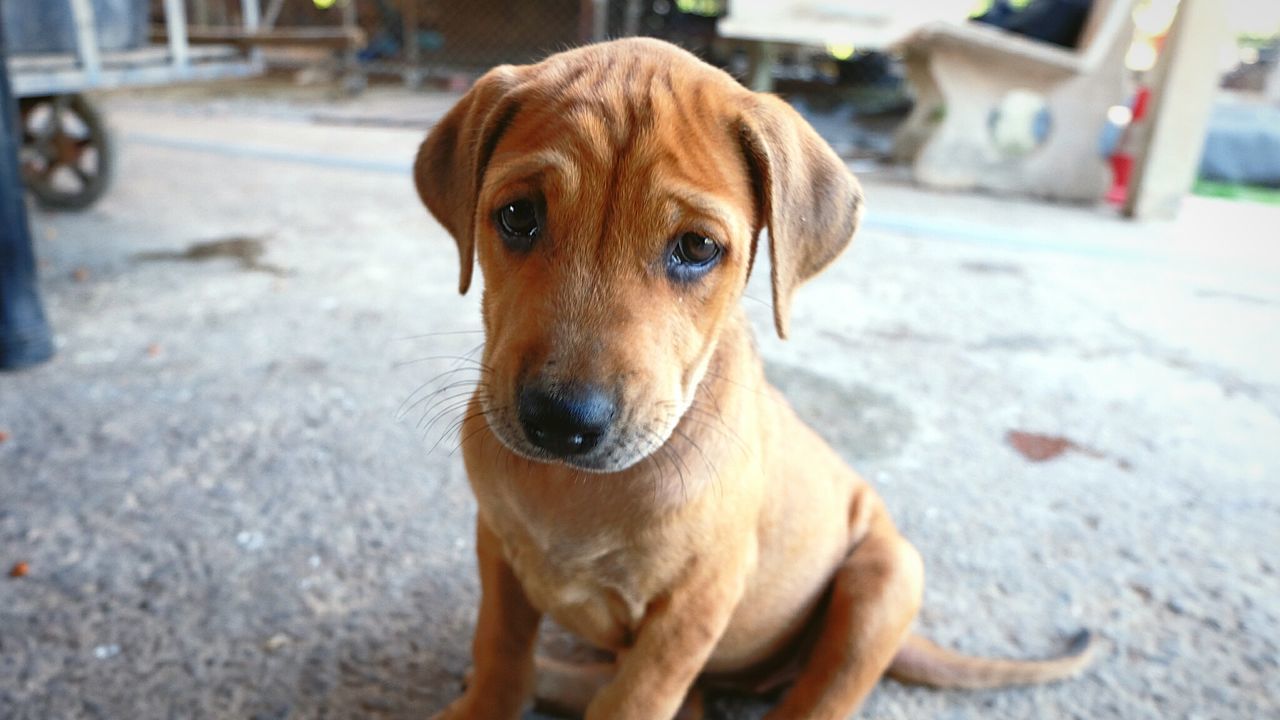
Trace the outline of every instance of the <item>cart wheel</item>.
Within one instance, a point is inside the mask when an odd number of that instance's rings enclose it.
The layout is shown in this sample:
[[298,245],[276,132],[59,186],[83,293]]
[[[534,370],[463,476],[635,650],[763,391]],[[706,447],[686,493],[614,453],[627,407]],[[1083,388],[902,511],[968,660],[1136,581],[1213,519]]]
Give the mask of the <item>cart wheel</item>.
[[21,154],[24,181],[28,189],[42,206],[54,209],[83,209],[95,202],[108,188],[113,167],[113,147],[100,112],[83,95],[73,94],[23,99],[19,102],[24,139]]

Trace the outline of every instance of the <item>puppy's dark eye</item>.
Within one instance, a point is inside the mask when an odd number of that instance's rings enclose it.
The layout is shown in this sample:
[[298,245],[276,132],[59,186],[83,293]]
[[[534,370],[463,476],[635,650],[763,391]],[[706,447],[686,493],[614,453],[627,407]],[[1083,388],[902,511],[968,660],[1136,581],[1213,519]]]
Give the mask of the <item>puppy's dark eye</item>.
[[679,279],[693,279],[710,269],[721,256],[721,246],[714,240],[704,235],[694,232],[686,232],[677,238],[672,248],[669,263],[669,270]]
[[509,241],[513,241],[523,246],[527,246],[538,233],[539,225],[537,207],[531,200],[518,200],[502,206],[498,211],[497,216],[498,225]]

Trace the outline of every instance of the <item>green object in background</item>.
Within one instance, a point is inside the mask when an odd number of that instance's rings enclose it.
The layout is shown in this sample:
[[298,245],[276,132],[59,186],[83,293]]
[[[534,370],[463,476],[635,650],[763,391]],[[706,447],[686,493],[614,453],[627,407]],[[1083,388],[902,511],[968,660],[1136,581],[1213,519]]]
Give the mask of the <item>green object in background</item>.
[[679,11],[686,14],[697,15],[705,17],[718,17],[723,14],[725,8],[724,3],[720,0],[675,0],[675,5]]
[[1197,180],[1193,188],[1193,193],[1200,196],[1222,198],[1280,206],[1280,188],[1272,188],[1257,186],[1226,183],[1201,179]]
[[[994,0],[975,0],[974,6],[967,17],[976,18],[990,11],[992,7],[995,3]],[[1031,0],[1009,0],[1008,4],[1014,8],[1019,10],[1023,9],[1030,4]]]

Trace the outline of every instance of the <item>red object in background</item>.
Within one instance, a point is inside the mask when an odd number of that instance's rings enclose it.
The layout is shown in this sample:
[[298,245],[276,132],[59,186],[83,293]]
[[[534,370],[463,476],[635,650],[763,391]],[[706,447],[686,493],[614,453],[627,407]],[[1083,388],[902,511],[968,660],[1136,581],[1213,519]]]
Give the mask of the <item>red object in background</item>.
[[1105,197],[1107,202],[1118,206],[1124,204],[1127,198],[1129,184],[1132,174],[1134,159],[1131,154],[1121,151],[1116,151],[1109,159],[1113,176],[1113,183]]
[[1136,122],[1141,120],[1145,117],[1149,103],[1151,94],[1150,88],[1146,86],[1140,86],[1136,92],[1132,109],[1133,116],[1131,122]]
[[1149,87],[1141,86],[1136,92],[1131,105],[1131,119],[1116,149],[1109,159],[1113,175],[1113,183],[1106,195],[1106,201],[1117,206],[1126,202],[1135,159],[1129,148],[1133,127],[1144,119],[1148,109],[1151,93]]

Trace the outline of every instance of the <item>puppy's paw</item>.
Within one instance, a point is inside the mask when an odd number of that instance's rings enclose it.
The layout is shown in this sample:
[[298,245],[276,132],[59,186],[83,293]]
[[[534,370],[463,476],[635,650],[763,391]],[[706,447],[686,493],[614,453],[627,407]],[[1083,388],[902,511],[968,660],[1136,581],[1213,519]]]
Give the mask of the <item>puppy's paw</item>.
[[474,693],[468,692],[431,717],[430,720],[518,720],[530,704],[514,702],[509,698],[488,697],[482,698]]

